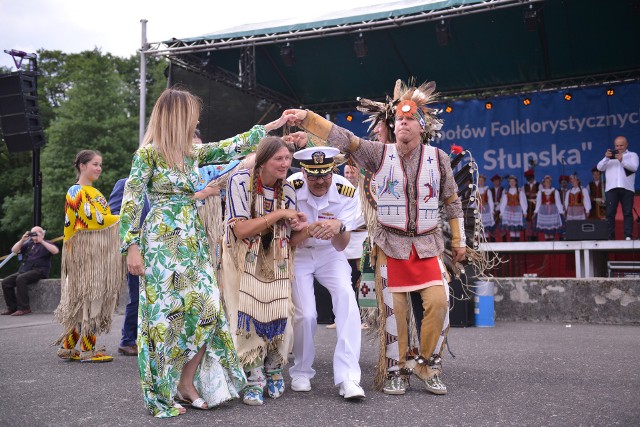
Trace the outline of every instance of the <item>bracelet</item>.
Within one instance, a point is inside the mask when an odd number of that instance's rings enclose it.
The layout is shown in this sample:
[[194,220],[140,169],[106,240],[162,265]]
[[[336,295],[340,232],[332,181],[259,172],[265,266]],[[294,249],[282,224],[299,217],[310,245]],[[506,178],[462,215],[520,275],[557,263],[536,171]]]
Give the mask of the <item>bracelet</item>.
[[263,218],[267,226],[268,229],[271,225],[270,225],[266,216],[261,217]]

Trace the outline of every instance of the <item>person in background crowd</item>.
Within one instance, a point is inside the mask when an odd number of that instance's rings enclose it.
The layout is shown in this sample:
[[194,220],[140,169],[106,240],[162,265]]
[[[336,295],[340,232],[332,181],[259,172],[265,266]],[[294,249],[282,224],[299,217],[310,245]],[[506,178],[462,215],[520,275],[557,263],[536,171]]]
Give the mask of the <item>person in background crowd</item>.
[[591,171],[592,173],[593,181],[588,184],[590,201],[592,206],[589,217],[591,219],[598,219],[602,220],[606,219],[605,200],[604,183],[603,185],[601,173],[595,166]]
[[520,241],[520,235],[525,226],[524,219],[526,216],[528,206],[524,191],[518,188],[518,182],[516,177],[512,175],[508,177],[509,187],[503,194],[501,199],[499,208],[500,212],[502,228],[508,231],[510,240],[515,242]]
[[[139,278],[137,275],[127,274],[127,281],[129,293],[129,302],[125,309],[125,315],[120,343],[117,353],[127,356],[138,356],[138,348],[136,343],[137,337],[137,327],[139,296]],[[127,177],[117,181],[109,198],[109,206],[113,215],[119,215]],[[140,220],[141,225],[149,211],[149,206],[148,201],[145,196],[144,204]]]
[[536,182],[535,177],[535,173],[533,169],[526,170],[524,174],[527,181],[524,185],[523,188],[527,202],[526,232],[527,239],[530,241],[537,241],[537,234],[535,230],[535,225],[533,219],[534,212],[536,204],[536,199],[539,189],[539,183]]
[[483,236],[490,241],[495,241],[495,239],[490,235],[495,228],[494,211],[494,202],[492,193],[486,185],[486,176],[481,174],[478,176],[478,194],[479,204],[478,208],[480,213],[485,235]]
[[[351,267],[351,284],[356,296],[356,301],[358,301],[359,287],[359,283],[362,273],[360,264],[362,257],[364,243],[367,238],[367,229],[361,203],[361,199],[359,194],[358,181],[360,175],[360,171],[357,166],[348,164],[344,166],[344,176],[356,189],[354,197],[358,204],[354,228],[351,232],[350,240],[344,252]],[[362,327],[363,329],[367,327],[363,322]]]
[[639,163],[639,159],[637,154],[628,150],[628,142],[625,136],[617,136],[614,141],[614,149],[609,149],[605,152],[605,156],[597,165],[598,170],[605,173],[605,193],[606,213],[610,240],[615,239],[615,219],[619,203],[622,207],[622,212],[624,220],[624,236],[625,240],[631,240],[633,223],[632,212],[635,187],[635,176]]
[[566,195],[569,190],[569,187],[570,177],[566,175],[562,175],[559,177],[559,181],[560,187],[558,191],[559,191],[561,201],[563,201]]
[[585,220],[589,214],[591,207],[591,203],[587,189],[581,187],[581,183],[577,173],[570,176],[572,188],[565,194],[564,205],[567,221],[576,220]]
[[552,180],[551,176],[547,175],[543,178],[542,187],[537,194],[535,207],[536,227],[536,231],[545,233],[545,240],[554,240],[554,235],[561,231],[563,225],[562,216],[564,212],[559,192],[552,186]]
[[494,203],[494,224],[496,225],[492,233],[490,233],[490,240],[496,241],[500,234],[500,229],[497,225],[501,223],[500,210],[500,204],[504,190],[501,184],[503,179],[500,175],[496,174],[491,178],[494,187],[490,189]]
[[7,309],[2,315],[23,316],[31,313],[30,303],[28,293],[28,286],[48,277],[51,265],[51,257],[59,252],[58,247],[49,241],[44,240],[45,232],[41,227],[37,226],[26,232],[21,239],[10,248],[13,253],[22,255],[22,263],[17,273],[8,276],[2,280],[2,288]]
[[[118,250],[119,245],[118,230],[119,215],[112,215],[105,197],[92,184],[100,177],[102,170],[102,157],[99,152],[91,150],[81,150],[75,158],[75,166],[77,173],[77,183],[70,187],[66,195],[61,277],[62,281],[60,302],[54,315],[66,332],[55,342],[61,345],[57,353],[60,358],[68,360],[79,360],[83,362],[109,362],[113,360],[112,356],[106,354],[105,349],[96,347],[96,336],[108,333],[111,327],[112,317],[117,301],[117,296],[125,278],[124,261]],[[74,348],[80,342],[80,353]]]

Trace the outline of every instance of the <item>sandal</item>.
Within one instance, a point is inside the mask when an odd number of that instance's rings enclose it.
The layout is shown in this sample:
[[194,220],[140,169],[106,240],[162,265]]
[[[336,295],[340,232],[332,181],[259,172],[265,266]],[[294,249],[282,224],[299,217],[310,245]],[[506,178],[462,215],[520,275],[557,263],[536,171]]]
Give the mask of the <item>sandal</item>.
[[193,408],[207,410],[205,409],[209,409],[206,401],[200,397],[193,401],[183,396],[182,395],[178,389],[176,392],[176,399],[175,397],[176,402],[187,404],[191,405]]
[[78,350],[74,349],[59,348],[57,353],[58,357],[64,360],[75,361],[79,361],[80,359],[80,353]]
[[111,362],[113,359],[113,357],[105,353],[105,348],[84,351],[82,351],[80,355],[80,361],[83,363],[100,363]]
[[186,409],[180,404],[176,402],[174,402],[173,407],[179,410],[179,415],[185,414],[186,413]]

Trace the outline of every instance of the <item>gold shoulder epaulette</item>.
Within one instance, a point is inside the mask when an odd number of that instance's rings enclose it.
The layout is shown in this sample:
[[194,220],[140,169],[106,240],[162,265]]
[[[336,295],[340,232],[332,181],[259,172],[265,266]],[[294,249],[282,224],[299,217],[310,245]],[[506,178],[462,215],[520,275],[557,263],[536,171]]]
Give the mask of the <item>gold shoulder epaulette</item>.
[[303,184],[304,186],[304,181],[301,179],[296,179],[294,180],[293,181],[293,185],[296,190],[302,188]]
[[349,197],[354,197],[355,193],[355,187],[349,184],[336,183],[336,186],[339,194]]

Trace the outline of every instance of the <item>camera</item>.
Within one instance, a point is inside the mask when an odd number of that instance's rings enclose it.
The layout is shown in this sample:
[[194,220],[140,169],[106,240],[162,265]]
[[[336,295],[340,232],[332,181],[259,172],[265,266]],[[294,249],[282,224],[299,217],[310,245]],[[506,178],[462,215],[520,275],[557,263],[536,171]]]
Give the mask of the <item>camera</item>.
[[611,149],[613,150],[610,150],[613,156],[618,155],[619,153],[619,151],[615,149]]
[[38,235],[38,233],[34,232],[29,232],[28,235],[30,237],[37,237]]

